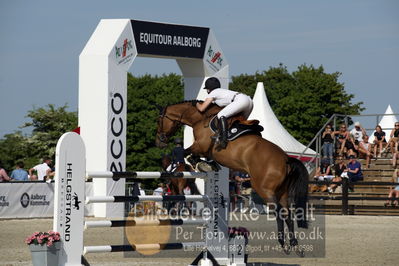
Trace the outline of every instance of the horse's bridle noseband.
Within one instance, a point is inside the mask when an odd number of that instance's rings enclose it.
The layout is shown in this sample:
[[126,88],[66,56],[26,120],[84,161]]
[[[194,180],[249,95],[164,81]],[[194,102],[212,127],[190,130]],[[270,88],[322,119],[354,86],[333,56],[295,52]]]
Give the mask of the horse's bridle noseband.
[[[188,109],[188,108],[183,112],[178,120],[174,120],[166,115],[166,111],[168,106],[166,106],[162,111],[159,116],[159,121],[163,121],[164,118],[166,118],[170,120],[173,124],[173,125],[172,129],[177,128],[178,125],[185,124],[181,122],[183,118],[184,115]],[[160,128],[158,135],[158,137],[161,142],[166,144],[171,134],[175,132],[174,131],[173,129],[170,134],[168,134],[163,133],[163,122],[158,125],[158,128]]]

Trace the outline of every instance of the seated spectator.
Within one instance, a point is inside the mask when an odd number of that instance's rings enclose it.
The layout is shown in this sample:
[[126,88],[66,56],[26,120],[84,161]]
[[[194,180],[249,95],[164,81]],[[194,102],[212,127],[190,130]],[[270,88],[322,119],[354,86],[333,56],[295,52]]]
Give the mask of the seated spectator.
[[351,139],[349,138],[350,134],[348,130],[347,132],[347,128],[345,124],[341,124],[340,129],[339,131],[335,131],[334,134],[335,137],[336,135],[338,139],[337,143],[339,150],[340,148],[339,155],[341,155],[342,157],[343,153],[346,153],[346,146],[347,140]]
[[392,156],[398,150],[399,146],[399,122],[396,122],[394,125],[394,130],[393,128],[390,134],[390,139],[385,149],[387,150],[389,146],[391,149]]
[[[33,180],[45,181],[49,175],[50,175],[51,171],[50,164],[51,166],[52,161],[50,158],[46,157],[43,159],[43,163],[35,166],[34,167],[29,169],[29,175],[32,181]],[[33,171],[36,171],[37,174],[35,175],[34,176]]]
[[393,168],[395,168],[397,163],[397,159],[399,159],[399,147],[397,147],[392,156],[392,164]]
[[[375,136],[374,141],[374,155],[378,158],[380,158],[383,150],[383,144],[386,144],[385,133],[382,129],[380,125],[377,125],[375,129],[374,136]],[[377,147],[379,148],[379,152],[377,156]]]
[[331,129],[331,125],[327,125],[322,135],[322,142],[323,144],[322,149],[324,158],[326,158],[328,159],[330,164],[333,164],[333,139],[334,133]]
[[[337,157],[337,162],[334,166],[334,175],[335,177],[331,180],[334,182],[341,182],[342,180],[341,176],[347,168],[342,156],[338,156],[340,157]],[[328,187],[328,191],[331,193],[335,191],[335,190],[338,186],[338,184],[332,184]]]
[[360,122],[355,122],[354,125],[354,127],[350,132],[351,137],[353,138],[356,145],[357,145],[363,140],[363,136],[367,135],[364,129],[361,125]]
[[356,155],[357,157],[359,152],[358,149],[358,145],[356,141],[352,138],[348,138],[350,139],[345,142],[346,154],[347,156],[351,156],[351,155],[356,157]]
[[359,144],[358,149],[359,153],[359,157],[361,156],[366,158],[366,165],[365,169],[369,168],[370,164],[370,160],[373,156],[373,154],[371,152],[371,144],[368,142],[369,138],[367,135],[363,135],[363,139]]
[[11,178],[14,180],[19,181],[27,181],[29,180],[27,171],[23,169],[24,167],[24,163],[22,161],[18,161],[16,165],[16,169],[13,170],[11,174]]
[[314,177],[315,180],[323,181],[327,180],[331,180],[334,176],[332,175],[332,171],[329,162],[329,160],[323,159],[321,162],[319,167],[317,168],[316,173]]
[[[331,180],[334,176],[332,175],[332,171],[329,162],[329,160],[323,159],[321,162],[319,167],[317,167],[316,172],[314,178],[317,181],[327,181]],[[311,192],[322,191],[322,192],[327,191],[328,187],[327,185],[318,185],[316,184],[311,187]]]
[[[399,198],[399,185],[393,187],[392,188],[389,193],[388,198]],[[395,183],[399,183],[399,169],[395,169],[395,170],[392,177],[392,182]],[[390,201],[391,203],[391,205],[394,206],[398,206],[398,200],[387,200],[387,201],[384,205],[385,207],[389,206]]]
[[[342,176],[345,177],[344,175],[346,172],[349,179],[350,183],[352,183],[363,180],[363,176],[360,162],[357,161],[355,156],[351,155],[350,157],[349,155],[349,162],[347,166],[347,169],[344,170],[344,174]],[[353,185],[350,185],[350,188],[353,192]]]
[[0,178],[0,182],[11,181],[11,179],[8,175],[5,169],[1,167],[2,166],[2,162],[0,162]]

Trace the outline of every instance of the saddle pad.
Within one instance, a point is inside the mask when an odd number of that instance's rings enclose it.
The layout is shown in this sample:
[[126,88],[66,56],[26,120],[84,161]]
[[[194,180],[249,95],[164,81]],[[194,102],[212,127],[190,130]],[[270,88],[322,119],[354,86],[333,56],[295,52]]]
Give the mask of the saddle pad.
[[[240,120],[236,119],[233,118],[233,122],[229,125],[227,137],[229,141],[235,140],[237,138],[242,135],[247,134],[255,134],[261,136],[260,132],[264,131],[263,130],[263,127],[257,124],[260,122],[257,120],[250,120],[253,121],[257,121],[257,123],[251,124],[249,125],[240,123]],[[216,116],[214,116],[211,120],[209,124],[210,129],[211,129],[213,133],[217,132],[217,126],[218,120]]]

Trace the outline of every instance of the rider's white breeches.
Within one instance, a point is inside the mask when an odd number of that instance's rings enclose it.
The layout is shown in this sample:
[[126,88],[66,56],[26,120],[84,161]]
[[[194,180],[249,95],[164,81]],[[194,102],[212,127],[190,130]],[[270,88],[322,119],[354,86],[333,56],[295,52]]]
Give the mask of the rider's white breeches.
[[222,109],[218,114],[218,118],[224,116],[228,118],[239,113],[242,113],[245,119],[247,119],[252,111],[253,107],[253,103],[252,99],[248,96],[243,94],[239,94],[235,97],[234,101]]

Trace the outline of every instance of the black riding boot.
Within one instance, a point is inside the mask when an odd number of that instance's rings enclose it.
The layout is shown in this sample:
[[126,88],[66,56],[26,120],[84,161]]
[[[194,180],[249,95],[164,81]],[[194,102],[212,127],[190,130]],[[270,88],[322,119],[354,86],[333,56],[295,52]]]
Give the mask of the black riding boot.
[[220,148],[225,149],[227,145],[227,121],[226,117],[222,116],[219,120],[219,144]]

